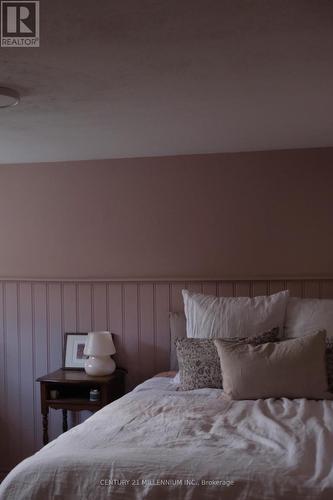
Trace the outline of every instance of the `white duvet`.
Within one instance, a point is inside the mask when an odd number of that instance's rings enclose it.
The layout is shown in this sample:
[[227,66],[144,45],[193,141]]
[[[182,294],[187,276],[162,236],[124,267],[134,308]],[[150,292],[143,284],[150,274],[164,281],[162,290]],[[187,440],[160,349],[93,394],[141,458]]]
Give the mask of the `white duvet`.
[[129,394],[101,410],[82,424],[67,432],[21,463],[9,474],[0,487],[0,500],[111,499],[134,500],[145,499],[240,499],[291,499],[333,499],[333,401],[287,400],[227,401],[221,390],[207,389],[185,392],[176,391],[177,386],[169,379],[160,377],[146,381]]

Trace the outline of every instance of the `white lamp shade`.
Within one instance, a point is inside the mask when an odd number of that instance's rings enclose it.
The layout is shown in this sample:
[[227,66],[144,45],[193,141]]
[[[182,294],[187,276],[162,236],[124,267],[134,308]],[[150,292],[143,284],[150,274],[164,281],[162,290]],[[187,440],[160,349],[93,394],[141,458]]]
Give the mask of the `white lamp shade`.
[[112,355],[116,353],[116,351],[111,334],[107,331],[102,331],[98,332],[89,332],[86,344],[85,343],[84,354],[90,356],[105,356]]

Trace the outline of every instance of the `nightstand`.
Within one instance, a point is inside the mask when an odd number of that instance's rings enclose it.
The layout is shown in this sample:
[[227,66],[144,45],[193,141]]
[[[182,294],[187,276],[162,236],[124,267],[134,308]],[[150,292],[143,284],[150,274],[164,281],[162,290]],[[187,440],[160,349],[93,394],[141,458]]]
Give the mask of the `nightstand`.
[[[85,371],[60,369],[37,379],[40,383],[41,395],[41,412],[43,416],[43,441],[44,445],[48,443],[48,418],[49,408],[57,409],[61,409],[63,413],[63,432],[68,431],[67,416],[67,410],[80,411],[84,410],[95,412],[111,402],[123,396],[125,392],[124,386],[126,370],[118,368],[110,375],[98,377],[93,377],[86,374]],[[99,392],[99,398],[95,401],[90,400],[90,389],[97,389]]]

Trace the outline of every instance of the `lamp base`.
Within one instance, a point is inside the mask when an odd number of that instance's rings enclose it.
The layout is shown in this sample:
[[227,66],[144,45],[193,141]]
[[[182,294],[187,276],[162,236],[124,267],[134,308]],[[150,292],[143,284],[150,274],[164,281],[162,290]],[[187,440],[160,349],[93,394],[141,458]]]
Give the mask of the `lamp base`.
[[108,375],[114,372],[116,366],[114,360],[109,356],[89,356],[85,361],[85,370],[88,375],[93,376],[101,376]]

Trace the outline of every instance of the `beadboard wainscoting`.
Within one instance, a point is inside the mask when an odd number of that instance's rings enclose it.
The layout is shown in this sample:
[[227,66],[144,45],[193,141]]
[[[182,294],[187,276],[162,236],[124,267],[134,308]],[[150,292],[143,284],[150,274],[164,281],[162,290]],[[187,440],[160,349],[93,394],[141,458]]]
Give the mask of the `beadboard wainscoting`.
[[[183,309],[181,290],[185,288],[203,293],[222,296],[245,296],[264,295],[288,288],[293,296],[333,298],[333,279],[280,279],[193,281],[69,281],[1,281],[0,286],[0,310],[2,314],[0,329],[1,358],[0,363],[0,433],[1,453],[0,474],[3,475],[21,460],[42,447],[42,428],[39,387],[36,378],[62,366],[63,341],[65,332],[84,332],[107,329],[114,333],[117,352],[115,358],[118,365],[128,369],[127,390],[160,371],[167,370],[169,365],[169,311],[179,311]],[[61,433],[61,411],[51,410],[49,421],[50,440]],[[72,424],[80,423],[87,415],[72,416]]]

